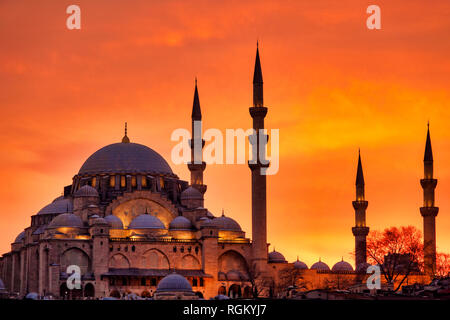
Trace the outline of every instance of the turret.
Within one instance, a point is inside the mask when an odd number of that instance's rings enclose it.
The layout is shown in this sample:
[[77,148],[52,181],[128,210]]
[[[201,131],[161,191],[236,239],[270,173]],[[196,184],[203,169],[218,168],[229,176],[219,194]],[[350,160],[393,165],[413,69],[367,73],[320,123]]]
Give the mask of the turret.
[[206,192],[207,186],[203,184],[203,172],[206,167],[206,163],[202,159],[202,150],[204,146],[205,142],[202,138],[202,116],[201,111],[198,91],[197,84],[197,79],[195,79],[195,85],[194,98],[192,112],[191,116],[192,124],[192,139],[190,140],[191,154],[191,162],[187,165],[191,173],[191,179],[190,183],[192,187],[196,188],[202,195]]
[[424,272],[432,276],[435,274],[436,268],[436,236],[435,219],[440,208],[435,207],[435,190],[438,180],[433,178],[433,158],[429,126],[429,123],[428,126],[426,142],[424,158],[424,178],[420,182],[423,189],[423,207],[419,208],[423,219],[424,247]]
[[358,155],[358,160],[356,180],[356,200],[352,202],[355,213],[355,225],[352,229],[352,232],[355,238],[355,266],[357,269],[360,264],[365,264],[367,259],[366,250],[366,238],[369,232],[369,227],[366,226],[366,210],[369,202],[365,200],[365,185],[362,165],[360,151]]

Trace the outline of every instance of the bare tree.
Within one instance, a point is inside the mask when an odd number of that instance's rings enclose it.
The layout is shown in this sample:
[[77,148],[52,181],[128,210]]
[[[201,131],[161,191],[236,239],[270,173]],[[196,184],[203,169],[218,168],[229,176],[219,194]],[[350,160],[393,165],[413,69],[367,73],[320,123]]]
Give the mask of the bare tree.
[[[378,231],[370,231],[367,241],[367,254],[369,263],[379,265],[389,287],[396,291],[398,291],[404,282],[412,272],[423,270],[423,248],[421,232],[413,226],[408,226],[399,228],[395,227],[387,228],[382,232]],[[394,288],[394,284],[398,281],[398,285]]]
[[304,278],[301,269],[294,268],[293,266],[288,266],[288,267],[281,269],[278,274],[278,280],[275,289],[276,294],[281,295],[287,295],[287,293],[290,289],[301,290],[305,290],[308,286],[308,282]]
[[273,296],[274,286],[274,280],[270,277],[262,270],[258,269],[254,263],[253,265],[247,268],[248,281],[250,282],[252,291],[253,298],[256,299],[263,296]]
[[436,264],[436,275],[439,277],[446,277],[450,276],[450,254],[446,253],[437,253]]

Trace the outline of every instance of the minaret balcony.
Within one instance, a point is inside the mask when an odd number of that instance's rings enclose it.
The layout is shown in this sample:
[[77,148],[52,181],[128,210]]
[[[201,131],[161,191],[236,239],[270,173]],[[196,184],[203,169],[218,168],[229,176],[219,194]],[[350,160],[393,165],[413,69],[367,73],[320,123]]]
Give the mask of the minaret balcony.
[[421,207],[420,210],[422,217],[436,217],[438,213],[439,209],[438,207]]

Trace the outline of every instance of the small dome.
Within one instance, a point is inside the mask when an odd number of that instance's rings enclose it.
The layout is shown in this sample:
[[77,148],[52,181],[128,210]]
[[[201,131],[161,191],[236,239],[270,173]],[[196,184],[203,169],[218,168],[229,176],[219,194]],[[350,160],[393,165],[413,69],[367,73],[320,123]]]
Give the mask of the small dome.
[[353,267],[347,262],[342,259],[342,261],[338,262],[332,267],[332,271],[353,271]]
[[182,276],[178,274],[174,273],[172,273],[163,278],[159,283],[157,287],[157,292],[192,292],[192,288],[188,280]]
[[181,216],[178,216],[172,220],[169,225],[169,229],[185,230],[189,230],[192,229],[192,225],[190,221],[190,220],[185,217]]
[[202,200],[203,198],[203,196],[200,191],[199,191],[195,188],[191,186],[190,186],[182,192],[180,196],[181,200]]
[[83,226],[83,222],[80,217],[74,214],[70,213],[64,213],[57,216],[49,223],[48,228],[70,227],[75,228],[82,228]]
[[319,262],[314,263],[311,267],[311,269],[316,270],[330,270],[329,266],[326,263],[322,262],[319,260]]
[[109,224],[112,230],[113,229],[123,229],[123,224],[121,219],[116,216],[111,214],[112,215],[109,215],[104,218]]
[[94,225],[109,225],[108,220],[107,222],[104,218],[98,217],[99,218],[95,218],[92,223]]
[[304,269],[308,269],[307,265],[303,262],[301,260],[300,262],[298,258],[297,257],[297,261],[294,262],[293,265],[295,269],[304,270]]
[[371,264],[365,263],[360,263],[356,268],[356,272],[361,273],[366,273],[367,269],[370,265]]
[[271,263],[283,263],[287,262],[285,258],[281,253],[274,250],[268,254],[268,262]]
[[163,229],[165,228],[163,223],[156,217],[149,214],[141,214],[132,220],[128,227],[128,229]]
[[212,226],[218,228],[219,230],[238,231],[242,231],[241,227],[240,226],[235,220],[229,217],[226,217],[222,212],[222,215],[223,216],[211,219],[207,222],[205,221],[203,224],[204,226],[209,225],[207,226]]
[[19,243],[23,241],[25,237],[25,231],[22,231],[15,239],[14,243]]
[[63,196],[59,196],[61,197],[56,198],[53,202],[44,207],[37,213],[38,215],[51,214],[57,214],[71,212],[73,211],[73,207],[71,199],[65,198]]
[[99,197],[98,191],[94,188],[88,185],[84,185],[84,186],[74,193],[74,197]]

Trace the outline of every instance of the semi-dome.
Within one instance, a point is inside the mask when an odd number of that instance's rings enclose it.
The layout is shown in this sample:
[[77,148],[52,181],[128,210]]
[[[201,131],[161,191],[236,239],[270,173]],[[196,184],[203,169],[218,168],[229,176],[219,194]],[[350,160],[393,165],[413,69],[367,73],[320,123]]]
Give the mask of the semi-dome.
[[86,160],[80,169],[78,174],[81,175],[107,173],[152,173],[174,175],[169,165],[162,156],[147,146],[135,143],[123,143],[116,143],[105,146],[94,153]]
[[182,192],[180,196],[181,200],[202,200],[203,198],[203,197],[202,193],[195,188],[191,186],[190,186]]
[[82,228],[83,226],[83,222],[80,217],[72,213],[64,213],[55,217],[49,224],[47,228],[49,229],[54,228],[66,227],[75,228]]
[[164,229],[165,227],[163,223],[156,217],[149,214],[141,214],[132,220],[128,227],[128,229]]
[[173,229],[180,230],[188,230],[192,229],[192,224],[190,220],[185,217],[181,216],[178,216],[172,220],[169,225],[169,229],[175,230]]
[[192,288],[188,280],[182,276],[178,274],[174,273],[172,273],[163,278],[159,283],[157,287],[156,292],[192,292]]
[[349,272],[353,271],[353,267],[347,262],[342,259],[343,260],[338,262],[332,267],[332,271],[342,271]]
[[64,196],[61,196],[57,198],[51,203],[42,208],[37,214],[39,215],[52,214],[57,214],[71,212],[73,211],[73,207],[71,199],[67,198],[64,198]]
[[25,231],[22,231],[15,239],[14,243],[19,243],[23,241],[25,237]]
[[112,230],[113,229],[123,229],[123,224],[121,219],[116,216],[111,214],[112,215],[109,215],[104,218],[109,224]]
[[318,262],[314,263],[311,267],[311,269],[316,270],[328,270],[328,271],[330,270],[329,266],[325,263],[319,260]]
[[94,188],[93,187],[88,185],[84,185],[78,190],[74,193],[74,197],[99,197],[98,191]]
[[47,225],[43,224],[45,225],[41,225],[31,234],[36,235],[38,235],[43,234],[45,230],[47,227]]
[[298,259],[298,256],[297,259],[293,264],[294,268],[297,269],[301,270],[308,269],[307,265],[303,262]]
[[279,252],[275,251],[275,248],[273,251],[268,254],[268,262],[271,263],[285,263],[286,261],[285,257]]

